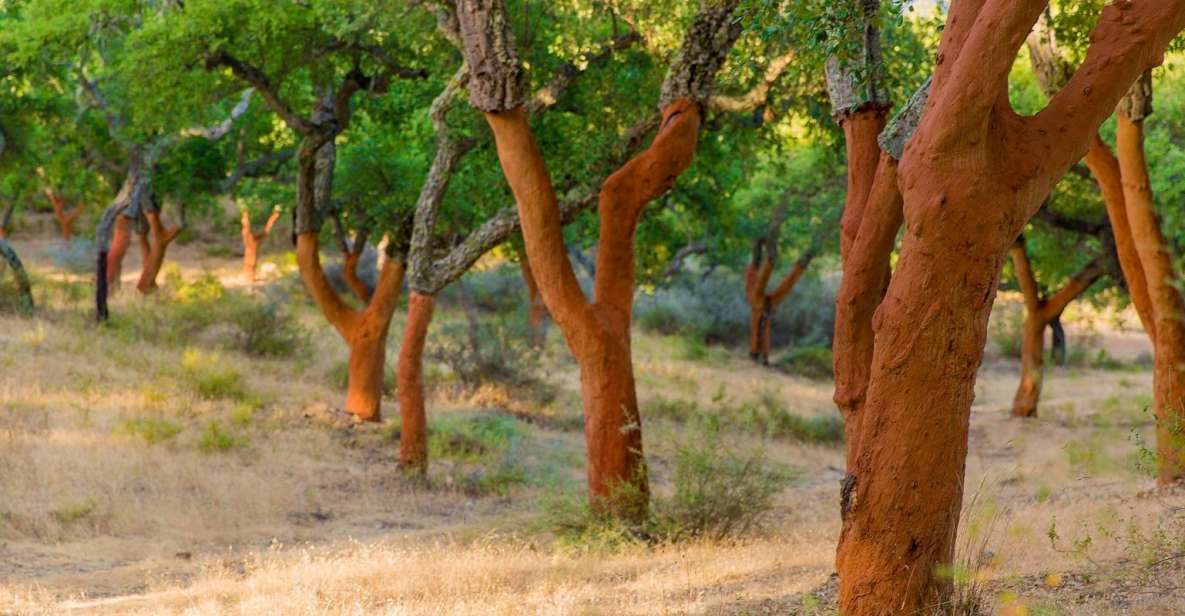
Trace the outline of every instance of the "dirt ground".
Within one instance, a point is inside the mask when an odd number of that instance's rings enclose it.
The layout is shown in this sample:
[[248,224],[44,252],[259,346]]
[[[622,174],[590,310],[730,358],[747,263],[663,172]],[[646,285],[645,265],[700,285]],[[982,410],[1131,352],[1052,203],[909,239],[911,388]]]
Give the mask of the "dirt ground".
[[[579,491],[583,477],[577,371],[554,330],[542,355],[545,378],[556,394],[532,412],[552,420],[522,422],[527,434],[520,454],[541,475],[502,492],[479,494],[465,488],[465,461],[433,459],[429,486],[408,481],[396,469],[392,422],[355,428],[334,422],[328,410],[344,397],[331,376],[345,358],[345,348],[312,307],[297,301],[296,315],[309,336],[308,347],[296,357],[259,360],[231,350],[209,350],[201,340],[180,342],[135,338],[126,327],[97,328],[90,321],[86,276],[65,273],[53,263],[54,240],[14,243],[35,275],[43,311],[33,318],[0,316],[0,614],[221,614],[831,614],[833,561],[843,460],[841,445],[736,433],[720,445],[765,452],[766,459],[792,470],[762,531],[743,539],[585,550],[561,546],[537,524],[549,493]],[[1154,491],[1147,461],[1151,438],[1149,346],[1127,316],[1082,310],[1065,318],[1076,365],[1048,368],[1039,419],[1017,420],[1008,417],[1019,365],[991,349],[976,386],[968,459],[959,587],[980,586],[993,614],[1185,614],[1185,490]],[[691,435],[678,420],[646,411],[677,400],[706,407],[775,403],[806,417],[833,414],[830,384],[755,366],[742,353],[713,348],[697,359],[683,359],[678,340],[636,332],[635,355],[647,453],[659,492],[667,490],[675,446]],[[517,405],[521,393],[512,389],[462,397],[442,390],[429,405],[434,422]],[[228,287],[243,287],[233,255],[211,255],[191,244],[169,255],[184,279],[210,272]],[[243,398],[202,395],[177,367],[196,355],[238,375]],[[127,282],[111,308],[117,319],[145,301],[131,295],[139,260],[133,250],[124,269]],[[291,257],[274,252],[265,266],[265,281],[288,276]],[[127,426],[177,426],[158,440]],[[393,367],[403,317],[396,316],[389,361]],[[395,401],[386,399],[385,417],[396,417]]]

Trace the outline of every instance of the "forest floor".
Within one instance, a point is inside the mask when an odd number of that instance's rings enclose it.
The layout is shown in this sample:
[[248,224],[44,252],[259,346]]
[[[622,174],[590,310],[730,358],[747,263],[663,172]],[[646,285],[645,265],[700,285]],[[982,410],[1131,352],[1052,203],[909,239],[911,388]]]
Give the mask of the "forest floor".
[[[843,445],[811,432],[775,437],[737,421],[704,437],[703,418],[781,413],[813,425],[835,416],[829,381],[808,379],[752,364],[740,349],[688,353],[681,339],[636,332],[634,352],[647,456],[658,495],[670,494],[675,460],[685,446],[758,453],[782,470],[772,509],[760,529],[740,539],[676,541],[658,545],[608,539],[562,540],[548,521],[558,502],[583,490],[583,454],[577,369],[554,328],[541,355],[540,383],[527,387],[435,388],[428,412],[436,434],[428,483],[404,479],[396,465],[397,410],[393,397],[385,399],[383,425],[343,426],[328,411],[345,397],[339,381],[347,350],[312,306],[303,300],[290,303],[307,340],[295,355],[260,359],[225,345],[226,329],[180,330],[172,319],[200,319],[170,307],[166,298],[135,298],[136,251],[129,254],[123,290],[114,298],[112,324],[97,328],[91,321],[91,288],[85,274],[68,274],[53,263],[52,241],[15,242],[34,275],[40,309],[35,317],[0,316],[0,614],[78,613],[495,614],[833,614],[833,577]],[[993,614],[1185,614],[1185,490],[1154,491],[1147,460],[1152,440],[1148,346],[1139,332],[1098,314],[1067,315],[1075,366],[1048,369],[1040,417],[1030,421],[1008,417],[1019,365],[991,350],[980,373],[972,413],[960,562],[967,566],[952,573],[961,590],[976,587]],[[180,245],[170,253],[171,268],[189,281],[205,273],[242,288],[236,259]],[[292,285],[291,255],[276,255],[264,278]],[[432,334],[462,318],[448,307],[440,313]],[[396,314],[388,365],[394,365],[403,318]],[[429,361],[428,380],[446,382],[447,370]],[[451,446],[466,436],[479,439],[475,448]]]

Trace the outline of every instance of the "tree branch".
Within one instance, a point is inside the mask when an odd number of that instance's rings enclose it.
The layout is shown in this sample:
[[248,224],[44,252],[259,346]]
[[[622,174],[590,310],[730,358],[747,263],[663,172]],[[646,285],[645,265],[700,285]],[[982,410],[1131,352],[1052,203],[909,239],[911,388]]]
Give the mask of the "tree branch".
[[250,85],[258,92],[270,109],[279,116],[288,126],[301,135],[307,136],[316,132],[316,126],[311,122],[295,113],[289,104],[282,99],[266,74],[258,68],[239,59],[224,51],[211,52],[206,56],[205,64],[208,71],[220,66],[228,68],[237,77]]

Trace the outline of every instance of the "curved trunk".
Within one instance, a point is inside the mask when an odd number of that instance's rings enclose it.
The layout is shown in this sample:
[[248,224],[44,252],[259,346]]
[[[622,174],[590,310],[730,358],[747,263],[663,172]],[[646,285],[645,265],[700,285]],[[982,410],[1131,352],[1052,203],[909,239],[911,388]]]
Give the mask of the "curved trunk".
[[73,236],[73,227],[83,208],[81,204],[76,204],[74,208],[67,212],[65,208],[66,206],[65,199],[52,190],[46,189],[45,193],[52,206],[53,216],[63,240],[70,242]]
[[117,290],[120,286],[123,260],[130,246],[132,231],[132,220],[128,217],[121,214],[116,214],[110,249],[107,253],[106,262],[106,277],[108,285],[111,291]]
[[147,294],[157,289],[156,278],[163,264],[168,247],[180,232],[181,228],[166,228],[162,223],[159,212],[144,212],[148,222],[152,242],[148,242],[148,234],[141,235],[142,246],[147,245],[147,253],[144,258],[141,275],[137,285],[137,290],[142,294]]
[[1016,417],[1035,417],[1037,413],[1037,405],[1041,390],[1043,374],[1044,334],[1046,325],[1039,315],[1027,310],[1024,317],[1021,350],[1021,380],[1014,398],[1012,415]]
[[15,280],[18,297],[18,309],[25,313],[32,314],[34,307],[34,302],[29,279],[21,261],[16,253],[6,241],[0,238],[0,257],[7,265]]
[[435,297],[412,291],[409,299],[406,325],[398,359],[397,384],[401,421],[400,450],[400,462],[405,471],[420,475],[427,471],[427,426],[422,368],[422,359],[428,329],[433,315]]
[[1117,148],[1127,214],[1137,252],[1143,265],[1155,323],[1154,399],[1157,416],[1158,452],[1159,464],[1158,483],[1165,486],[1185,478],[1185,319],[1185,303],[1176,285],[1177,277],[1173,269],[1169,246],[1162,233],[1155,214],[1144,151],[1143,120],[1132,120],[1118,113]]

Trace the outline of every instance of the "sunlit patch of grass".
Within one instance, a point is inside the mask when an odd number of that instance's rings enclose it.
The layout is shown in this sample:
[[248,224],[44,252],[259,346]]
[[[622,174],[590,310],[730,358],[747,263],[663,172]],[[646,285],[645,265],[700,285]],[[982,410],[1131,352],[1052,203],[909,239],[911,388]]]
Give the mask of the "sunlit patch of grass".
[[182,373],[187,386],[203,399],[210,400],[228,399],[243,402],[250,400],[251,396],[242,374],[224,362],[219,355],[190,348],[184,351],[182,358]]
[[144,418],[131,418],[122,420],[115,429],[116,434],[140,437],[147,443],[154,444],[170,441],[183,431],[183,426],[170,420],[159,418],[146,417]]
[[54,508],[48,513],[59,523],[65,525],[71,524],[84,518],[90,515],[96,511],[98,504],[93,498],[85,498],[83,499],[65,501]]

